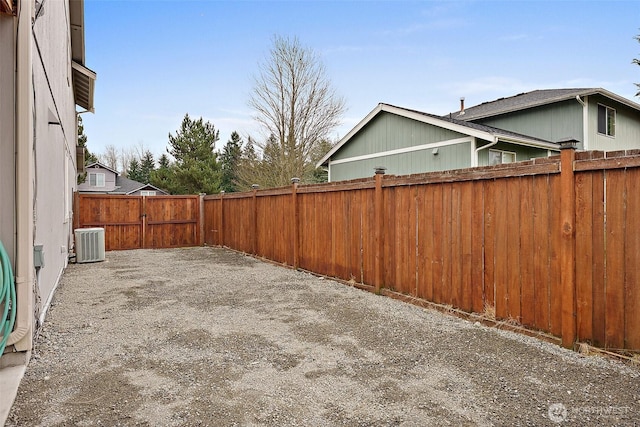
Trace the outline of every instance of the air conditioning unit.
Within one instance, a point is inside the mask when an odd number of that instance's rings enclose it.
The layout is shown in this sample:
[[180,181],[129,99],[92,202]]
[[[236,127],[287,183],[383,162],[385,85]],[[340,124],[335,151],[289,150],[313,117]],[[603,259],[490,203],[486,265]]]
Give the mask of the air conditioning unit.
[[83,228],[75,230],[76,263],[82,263],[104,261],[105,259],[105,241],[104,228]]

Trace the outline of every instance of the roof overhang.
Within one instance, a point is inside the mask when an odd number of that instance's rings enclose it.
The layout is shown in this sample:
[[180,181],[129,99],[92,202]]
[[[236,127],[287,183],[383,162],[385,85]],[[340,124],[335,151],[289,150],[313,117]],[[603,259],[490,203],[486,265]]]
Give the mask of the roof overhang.
[[72,73],[75,103],[86,110],[91,112],[95,112],[94,107],[94,92],[96,76],[96,73],[89,69],[74,61],[72,63],[72,67],[73,75]]
[[376,116],[382,112],[387,112],[424,123],[446,129],[476,138],[489,141],[500,141],[547,149],[558,150],[558,146],[555,144],[524,136],[515,136],[512,134],[501,134],[497,128],[495,133],[472,128],[433,116],[410,110],[393,106],[388,104],[381,103],[373,110],[336,144],[336,146],[325,155],[315,166],[319,167],[327,165],[330,158],[339,150],[356,134]]
[[3,14],[9,14],[13,15],[14,13],[14,4],[13,0],[0,0],[0,13]]
[[70,0],[69,4],[70,8],[70,23],[73,84],[75,103],[79,106],[90,112],[94,112],[94,93],[96,73],[85,66],[85,49],[84,26],[84,0]]
[[513,108],[503,108],[499,110],[493,111],[483,114],[472,115],[471,118],[461,116],[453,116],[460,120],[473,121],[524,110],[564,101],[576,99],[576,97],[582,97],[594,95],[600,95],[607,97],[635,110],[640,111],[640,105],[628,99],[602,88],[591,88],[580,91],[576,91],[569,94],[547,98],[538,101],[512,107]]

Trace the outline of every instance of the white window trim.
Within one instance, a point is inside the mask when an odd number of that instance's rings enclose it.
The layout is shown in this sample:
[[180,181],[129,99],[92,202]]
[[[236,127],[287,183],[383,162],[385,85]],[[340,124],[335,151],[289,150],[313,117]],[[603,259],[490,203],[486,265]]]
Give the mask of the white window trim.
[[[489,149],[488,152],[500,153],[501,157],[501,162],[498,164],[508,164],[503,161],[504,159],[504,154],[512,154],[513,156],[514,161],[513,162],[509,162],[507,163],[512,163],[517,162],[517,156],[516,152],[509,151],[496,149]],[[488,164],[491,165],[490,162],[490,158],[488,158]]]
[[156,196],[157,194],[157,192],[152,190],[141,190],[140,193],[141,196]]
[[[92,186],[93,187],[101,187],[99,188],[105,187],[105,178],[106,178],[104,173],[94,172],[89,172],[89,182],[91,187],[91,176],[91,175],[95,175],[95,185]],[[102,185],[99,184],[99,179],[97,179],[101,176],[102,178]]]
[[598,118],[599,120],[599,108],[597,109],[596,116],[597,114],[596,121],[596,128],[597,134],[608,138],[615,139],[617,124],[617,110],[604,104],[598,103],[598,107],[602,106],[605,110],[605,132],[609,131],[608,130],[607,120],[607,113],[609,110],[613,112],[614,117],[613,124],[613,135],[607,134],[609,133],[604,133],[600,132],[599,127]]

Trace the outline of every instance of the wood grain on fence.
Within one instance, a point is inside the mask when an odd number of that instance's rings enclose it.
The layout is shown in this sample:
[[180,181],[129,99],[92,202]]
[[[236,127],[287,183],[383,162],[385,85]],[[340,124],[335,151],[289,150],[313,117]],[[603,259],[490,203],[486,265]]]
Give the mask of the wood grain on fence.
[[100,227],[105,228],[105,250],[115,250],[149,248],[164,248],[200,245],[200,225],[199,196],[152,196],[148,197],[138,196],[79,194],[77,198],[75,218],[75,228]]
[[[220,244],[289,265],[376,289],[387,288],[413,297],[535,329],[563,338],[566,347],[576,340],[607,348],[640,350],[640,276],[636,267],[640,262],[640,155],[589,152],[563,157],[562,168],[560,156],[508,165],[397,177],[387,176],[324,185],[302,186],[241,194],[205,197],[205,240],[210,244]],[[575,174],[574,178],[563,180],[561,170]],[[562,194],[574,188],[569,198]]]

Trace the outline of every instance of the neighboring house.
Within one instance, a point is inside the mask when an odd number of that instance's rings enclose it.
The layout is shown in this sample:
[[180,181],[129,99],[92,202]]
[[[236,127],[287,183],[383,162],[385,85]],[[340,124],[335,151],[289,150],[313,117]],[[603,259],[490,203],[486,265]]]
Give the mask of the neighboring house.
[[133,195],[140,196],[145,196],[168,195],[169,193],[150,184],[145,184],[120,176],[118,172],[98,162],[86,166],[86,181],[78,186],[79,193],[108,194]]
[[551,141],[558,141],[564,139],[573,139],[579,142],[578,149],[587,150],[614,151],[640,148],[640,105],[627,99],[601,88],[582,88],[578,89],[562,89],[538,90],[488,102],[450,114],[452,118],[495,127],[536,137]]
[[85,111],[93,111],[94,82],[97,74],[85,67],[84,28],[84,0],[35,1],[31,0],[0,0],[0,200],[0,238],[9,256],[15,279],[17,296],[10,306],[17,309],[16,323],[8,338],[5,354],[0,357],[0,426],[4,421],[6,405],[11,403],[15,395],[13,388],[15,377],[4,376],[16,369],[6,367],[16,365],[18,373],[27,362],[33,346],[32,337],[41,322],[67,263],[72,244],[72,203],[78,169],[76,161],[77,143],[77,118],[76,105]]
[[381,103],[354,128],[328,153],[318,163],[317,167],[328,167],[330,181],[338,181],[372,176],[376,166],[386,167],[388,173],[398,175],[455,169],[510,162],[546,156],[559,152],[559,145],[553,142],[493,127],[435,115]]
[[565,89],[539,90],[501,99],[465,109],[463,99],[459,111],[442,116],[434,115],[381,103],[338,143],[316,166],[328,167],[330,181],[344,180],[371,176],[376,165],[386,167],[388,173],[397,175],[454,169],[525,160],[557,153],[560,140],[574,140],[578,142],[577,149],[611,151],[640,148],[640,105],[603,89]]

